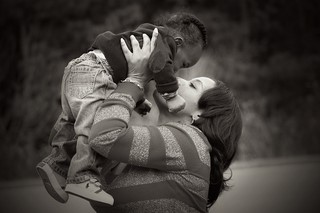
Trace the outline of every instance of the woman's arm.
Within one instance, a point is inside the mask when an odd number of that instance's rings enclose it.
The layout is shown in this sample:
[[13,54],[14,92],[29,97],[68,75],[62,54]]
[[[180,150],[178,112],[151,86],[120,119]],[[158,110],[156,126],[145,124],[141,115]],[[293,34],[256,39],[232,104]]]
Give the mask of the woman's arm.
[[207,177],[210,166],[210,155],[209,157],[210,146],[207,145],[206,140],[197,130],[189,126],[176,124],[171,124],[160,126],[131,126],[128,124],[133,110],[137,102],[142,98],[143,94],[142,90],[133,83],[126,82],[119,84],[117,88],[99,108],[95,116],[94,124],[89,139],[90,146],[97,152],[106,158],[129,164],[162,170],[171,171],[182,171],[187,170],[192,173]]
[[196,173],[203,165],[209,167],[209,146],[206,145],[205,140],[194,130],[190,127],[186,130],[177,126],[172,125],[160,126],[129,126],[129,122],[132,112],[135,107],[137,102],[143,97],[143,91],[136,85],[144,85],[147,78],[138,72],[142,72],[149,56],[153,49],[151,48],[152,42],[145,42],[143,47],[136,46],[133,38],[133,53],[124,51],[125,55],[130,54],[127,58],[130,70],[134,70],[134,75],[129,74],[130,82],[120,83],[116,89],[99,108],[95,116],[94,122],[89,139],[90,144],[93,149],[105,157],[114,160],[135,165],[164,170],[194,170]]

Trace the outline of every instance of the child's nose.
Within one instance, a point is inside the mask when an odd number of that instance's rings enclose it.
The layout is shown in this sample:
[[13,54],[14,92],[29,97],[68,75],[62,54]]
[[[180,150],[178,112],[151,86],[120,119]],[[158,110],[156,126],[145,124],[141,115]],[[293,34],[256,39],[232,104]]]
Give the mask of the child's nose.
[[182,79],[180,77],[176,77],[179,87],[181,84]]
[[177,77],[178,86],[180,87],[181,86],[185,85],[187,81],[188,80],[183,79],[185,78]]

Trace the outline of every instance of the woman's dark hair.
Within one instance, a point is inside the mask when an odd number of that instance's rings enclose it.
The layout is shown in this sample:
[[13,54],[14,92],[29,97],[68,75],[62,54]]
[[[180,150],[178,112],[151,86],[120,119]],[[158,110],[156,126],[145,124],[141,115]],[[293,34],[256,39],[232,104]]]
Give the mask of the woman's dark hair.
[[184,38],[186,43],[193,45],[201,42],[203,48],[207,45],[207,34],[206,29],[204,25],[196,16],[186,12],[177,12],[175,13],[169,14],[165,14],[156,19],[154,23],[160,26],[164,26],[172,29],[177,32]]
[[228,189],[227,181],[230,179],[225,179],[223,174],[229,167],[236,153],[238,143],[242,130],[242,122],[240,108],[232,92],[227,88],[223,82],[215,80],[217,86],[204,92],[200,98],[198,104],[199,109],[203,109],[203,113],[200,116],[193,124],[200,129],[206,136],[212,147],[212,152],[210,153],[211,159],[211,167],[209,193],[207,204],[207,208],[210,208],[215,202],[222,191]]

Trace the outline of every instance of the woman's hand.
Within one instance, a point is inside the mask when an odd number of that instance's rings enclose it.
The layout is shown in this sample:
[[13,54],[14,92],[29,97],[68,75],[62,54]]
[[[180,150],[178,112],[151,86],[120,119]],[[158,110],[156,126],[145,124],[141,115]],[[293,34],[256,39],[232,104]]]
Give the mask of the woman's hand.
[[155,28],[151,39],[145,34],[143,34],[143,44],[142,48],[140,48],[139,43],[136,38],[132,35],[130,37],[133,51],[131,52],[122,38],[120,39],[122,49],[128,64],[128,75],[127,80],[131,81],[129,82],[134,82],[143,87],[151,80],[152,76],[151,72],[147,69],[148,60],[151,54],[155,47],[155,43],[158,35],[158,30],[159,29]]

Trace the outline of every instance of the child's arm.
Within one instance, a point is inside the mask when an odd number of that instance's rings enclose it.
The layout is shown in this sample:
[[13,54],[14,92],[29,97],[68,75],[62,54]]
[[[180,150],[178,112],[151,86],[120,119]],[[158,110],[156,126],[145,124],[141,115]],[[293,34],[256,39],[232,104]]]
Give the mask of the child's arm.
[[161,95],[166,101],[168,108],[169,112],[177,112],[183,109],[184,109],[186,104],[184,99],[176,92],[172,93],[168,93],[162,94]]
[[151,71],[156,84],[157,91],[161,94],[176,92],[178,88],[177,80],[175,76],[173,60],[175,56],[176,48],[175,41],[171,38],[163,38],[159,33],[154,50],[151,54],[148,63],[148,67]]
[[156,48],[151,55],[149,61],[149,67],[153,73],[153,77],[156,83],[157,90],[166,101],[168,106],[168,110],[171,112],[177,112],[181,110],[185,107],[185,100],[177,93],[178,87],[178,83],[175,74],[174,70],[173,59],[175,57],[176,47],[175,42],[172,37],[164,38],[159,35],[157,41]]

